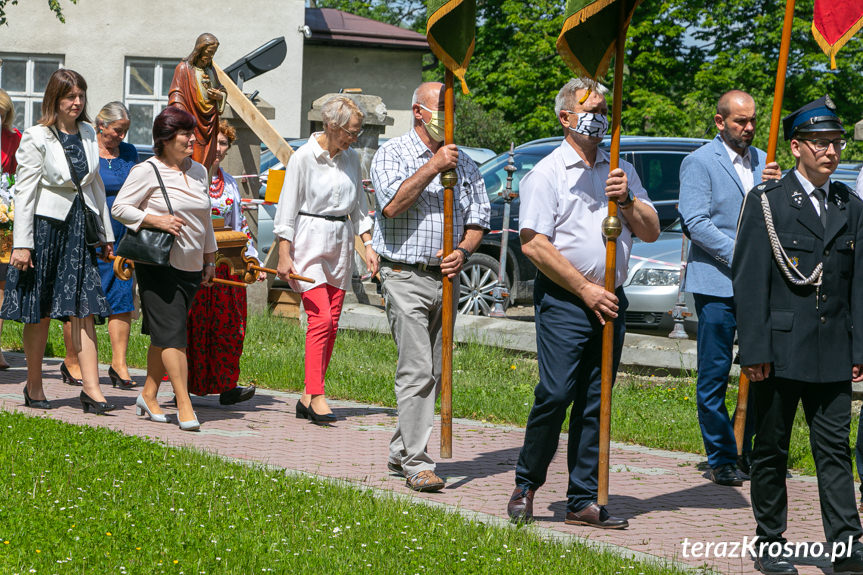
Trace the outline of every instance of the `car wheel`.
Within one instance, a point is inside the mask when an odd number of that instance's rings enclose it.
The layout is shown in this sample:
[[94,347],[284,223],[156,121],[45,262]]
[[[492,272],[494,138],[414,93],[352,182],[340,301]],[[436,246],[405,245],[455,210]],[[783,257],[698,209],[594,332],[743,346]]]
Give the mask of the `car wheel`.
[[[463,315],[477,315],[488,316],[494,305],[493,291],[498,282],[498,276],[499,262],[489,255],[475,252],[471,257],[466,267],[460,271],[460,295],[458,305],[459,313]],[[503,304],[505,310],[509,305],[509,298],[506,298]],[[508,276],[506,282],[507,292],[511,288]]]

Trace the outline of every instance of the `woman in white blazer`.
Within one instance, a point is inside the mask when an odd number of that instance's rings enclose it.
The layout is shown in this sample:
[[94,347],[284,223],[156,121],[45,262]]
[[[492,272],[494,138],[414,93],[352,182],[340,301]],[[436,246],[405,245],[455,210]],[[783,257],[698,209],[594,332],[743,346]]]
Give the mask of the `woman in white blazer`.
[[83,389],[79,397],[84,412],[104,413],[116,407],[107,403],[99,385],[97,350],[93,315],[108,316],[112,312],[102,289],[96,261],[96,249],[87,245],[84,223],[85,214],[70,167],[77,177],[86,208],[98,214],[103,223],[104,235],[100,244],[103,258],[112,255],[113,233],[106,204],[104,187],[99,172],[99,154],[95,131],[86,115],[86,82],[78,73],[66,68],[53,73],[45,90],[40,122],[24,132],[16,157],[15,221],[13,229],[13,247],[0,317],[24,323],[23,341],[27,362],[27,382],[24,388],[25,406],[42,409],[52,408],[42,389],[41,366],[51,318],[71,322],[73,339],[82,369]]

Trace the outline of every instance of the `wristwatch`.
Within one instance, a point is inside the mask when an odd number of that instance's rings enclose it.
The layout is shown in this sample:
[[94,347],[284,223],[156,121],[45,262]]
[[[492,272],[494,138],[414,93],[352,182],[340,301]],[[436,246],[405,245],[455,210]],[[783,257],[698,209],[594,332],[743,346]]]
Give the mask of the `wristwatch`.
[[623,208],[627,208],[633,204],[635,200],[635,197],[631,189],[627,187],[627,197],[625,201],[618,201],[619,207]]
[[464,264],[465,264],[469,261],[471,254],[468,250],[462,247],[456,247],[455,250],[461,251],[464,257],[463,265]]

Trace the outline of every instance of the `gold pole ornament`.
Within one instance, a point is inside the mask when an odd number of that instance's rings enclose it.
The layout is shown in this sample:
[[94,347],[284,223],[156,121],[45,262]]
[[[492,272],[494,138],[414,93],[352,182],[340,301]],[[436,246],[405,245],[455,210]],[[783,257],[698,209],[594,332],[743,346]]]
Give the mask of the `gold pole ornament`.
[[441,174],[441,184],[446,188],[454,188],[458,181],[456,172],[454,170],[450,170]]
[[603,236],[607,239],[615,239],[619,237],[622,232],[622,223],[619,217],[615,215],[616,216],[607,216],[602,223],[602,230]]

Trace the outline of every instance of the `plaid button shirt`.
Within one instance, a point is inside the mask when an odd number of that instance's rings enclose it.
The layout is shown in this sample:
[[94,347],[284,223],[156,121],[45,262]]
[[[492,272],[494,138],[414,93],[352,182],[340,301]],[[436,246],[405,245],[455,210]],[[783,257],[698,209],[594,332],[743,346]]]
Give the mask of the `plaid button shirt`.
[[[403,182],[414,174],[432,158],[433,154],[412,128],[406,135],[385,142],[374,155],[371,167],[371,178],[375,190],[376,210],[373,243],[374,250],[383,258],[404,263],[438,265],[441,259],[435,256],[443,247],[444,189],[438,176],[429,184],[410,208],[397,216],[390,218],[383,216],[383,210],[395,196]],[[457,245],[462,238],[466,224],[488,229],[490,225],[490,206],[484,182],[475,162],[460,151],[456,169],[458,183],[454,189],[453,246]]]

